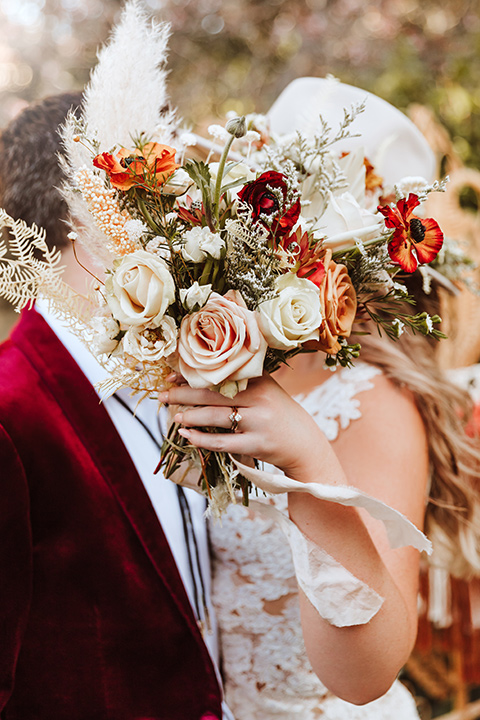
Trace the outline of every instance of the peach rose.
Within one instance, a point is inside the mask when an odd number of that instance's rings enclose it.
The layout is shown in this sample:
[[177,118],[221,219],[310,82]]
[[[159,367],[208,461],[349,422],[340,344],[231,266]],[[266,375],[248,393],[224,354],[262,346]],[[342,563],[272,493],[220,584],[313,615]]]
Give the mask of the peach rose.
[[338,264],[332,260],[332,250],[327,250],[324,260],[325,268],[325,276],[320,287],[320,297],[322,313],[324,319],[320,327],[320,332],[318,348],[329,354],[335,354],[340,350],[339,337],[346,337],[350,335],[356,313],[357,303],[356,294],[346,267],[342,264]]
[[237,390],[244,389],[248,379],[262,375],[267,344],[258,326],[255,313],[247,309],[240,292],[231,290],[223,296],[213,292],[202,309],[186,316],[183,320],[180,329],[178,349],[180,371],[192,388],[204,388],[225,386],[225,393],[232,397]]

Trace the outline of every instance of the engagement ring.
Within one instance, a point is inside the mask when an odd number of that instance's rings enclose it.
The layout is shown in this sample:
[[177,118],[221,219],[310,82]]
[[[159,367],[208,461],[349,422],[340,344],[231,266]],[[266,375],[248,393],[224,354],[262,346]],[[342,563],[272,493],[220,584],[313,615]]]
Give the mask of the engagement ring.
[[231,432],[235,432],[237,429],[239,424],[242,419],[242,415],[239,413],[237,408],[233,406],[231,414],[229,415],[229,419],[231,423]]

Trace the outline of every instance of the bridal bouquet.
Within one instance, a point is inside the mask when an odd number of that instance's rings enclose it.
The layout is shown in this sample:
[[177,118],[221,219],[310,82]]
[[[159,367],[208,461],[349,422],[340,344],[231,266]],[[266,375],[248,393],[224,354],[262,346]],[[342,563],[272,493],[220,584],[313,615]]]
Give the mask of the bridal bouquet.
[[[78,168],[71,179],[101,234],[113,261],[104,268],[105,280],[96,282],[91,297],[74,299],[59,279],[58,258],[44,249],[43,261],[34,257],[33,248],[42,249],[42,233],[31,230],[34,242],[18,241],[20,223],[10,225],[18,234],[11,248],[18,257],[2,261],[11,274],[4,273],[3,291],[21,307],[38,294],[48,297],[110,373],[101,389],[108,394],[125,385],[145,397],[166,389],[170,373],[179,372],[192,387],[213,389],[231,398],[247,387],[248,380],[276,370],[299,352],[324,352],[326,364],[347,366],[362,353],[360,344],[348,341],[355,323],[357,336],[368,320],[394,339],[406,328],[439,338],[443,335],[435,327],[440,318],[407,311],[411,299],[402,280],[419,266],[433,261],[442,247],[443,235],[435,220],[420,215],[421,203],[433,188],[418,180],[407,180],[390,195],[361,152],[334,154],[335,140],[346,137],[359,107],[345,112],[345,119],[335,136],[327,126],[311,139],[300,136],[267,138],[264,117],[231,118],[224,129],[216,125],[210,132],[225,143],[217,161],[185,160],[180,167],[177,149],[140,135],[130,145],[102,153],[77,122],[75,140],[91,151],[91,163]],[[173,424],[164,445],[162,459],[165,474],[170,477],[184,459],[199,467],[202,489],[213,499],[218,484],[225,485],[232,500],[237,487],[247,496],[248,482],[240,476],[230,457],[190,447]],[[29,282],[20,283],[22,269]],[[68,236],[76,243],[75,231]],[[235,142],[234,159],[229,159]]]
[[[270,136],[265,116],[231,117],[225,127],[211,126],[215,141],[201,159],[187,159],[195,138],[172,130],[172,118],[159,118],[166,126],[158,142],[158,108],[164,106],[163,76],[155,75],[159,57],[165,54],[166,31],[147,25],[134,3],[126,8],[124,21],[93,76],[82,120],[69,117],[64,133],[68,154],[66,195],[76,227],[69,235],[74,247],[80,238],[100,266],[89,295],[79,296],[61,280],[60,254],[48,249],[43,231],[0,214],[0,224],[10,230],[10,241],[0,247],[0,293],[20,309],[42,295],[108,371],[108,379],[99,387],[104,396],[128,386],[141,400],[169,387],[169,376],[178,372],[193,388],[209,388],[232,398],[246,388],[250,379],[273,372],[299,352],[322,352],[327,366],[348,366],[362,354],[358,338],[374,326],[395,340],[406,329],[440,338],[439,317],[415,313],[404,280],[419,267],[428,281],[426,266],[448,250],[436,220],[423,216],[422,204],[429,192],[443,189],[441,182],[430,186],[420,178],[409,178],[388,189],[360,150],[336,153],[335,142],[349,138],[352,125],[362,106],[346,109],[343,121],[335,131],[323,122],[315,135]],[[249,481],[241,476],[232,457],[191,447],[173,423],[164,444],[160,461],[168,478],[181,467],[198,468],[199,483],[215,510],[240,489],[247,503]],[[134,78],[124,79],[122,100],[130,113],[116,114],[114,127],[125,122],[121,140],[105,129],[106,103],[113,107],[118,100],[110,74],[120,66],[128,73],[127,48],[134,60],[131,64],[152,90],[147,99],[154,110],[149,118],[146,106],[137,109]],[[237,422],[232,412],[232,431]]]

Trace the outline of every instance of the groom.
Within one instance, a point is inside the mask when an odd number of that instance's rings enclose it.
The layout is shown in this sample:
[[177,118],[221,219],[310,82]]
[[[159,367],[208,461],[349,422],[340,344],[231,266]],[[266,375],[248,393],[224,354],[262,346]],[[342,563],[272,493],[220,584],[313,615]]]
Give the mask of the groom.
[[[101,369],[80,343],[41,303],[38,308],[25,311],[10,338],[0,348],[0,472],[2,500],[0,504],[0,717],[4,720],[213,720],[223,718],[221,694],[215,663],[217,652],[215,634],[199,630],[206,615],[201,606],[209,604],[209,566],[202,498],[183,494],[172,483],[152,474],[161,440],[154,402],[134,418],[128,392],[101,403],[92,384],[101,378]],[[57,130],[71,106],[79,105],[79,95],[60,95],[31,106],[9,125],[1,137],[0,203],[12,216],[46,227],[50,243],[62,247],[68,282],[79,287],[85,282],[67,241],[66,207],[57,189],[63,180],[55,154],[61,149]]]

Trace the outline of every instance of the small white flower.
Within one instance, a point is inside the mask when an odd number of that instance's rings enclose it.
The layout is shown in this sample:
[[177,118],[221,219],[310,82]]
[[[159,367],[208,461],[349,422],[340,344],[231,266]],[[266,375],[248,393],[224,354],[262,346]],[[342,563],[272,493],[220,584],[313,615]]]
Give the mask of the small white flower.
[[432,276],[428,267],[429,266],[419,266],[419,270],[422,277],[422,289],[425,294],[428,295],[431,293]]
[[208,127],[208,133],[215,139],[223,141],[227,141],[230,137],[230,135],[226,129],[222,126],[217,124],[213,124]]
[[402,335],[404,331],[405,325],[399,318],[397,318],[392,322],[392,326],[394,329],[396,337],[398,338]]
[[155,236],[146,244],[145,249],[146,251],[159,256],[164,259],[170,259],[171,254],[169,246],[167,242],[163,237],[159,236]]
[[247,131],[243,139],[246,143],[250,144],[254,142],[259,142],[261,139],[261,134],[254,130],[250,130],[248,131]]
[[197,142],[197,137],[192,133],[187,131],[180,134],[179,142],[182,147],[192,147],[196,146]]
[[129,238],[132,242],[137,243],[146,232],[148,232],[148,228],[144,223],[137,219],[132,218],[125,223],[124,228]]
[[77,240],[78,238],[78,233],[74,231],[72,231],[67,234],[67,238],[73,242]]
[[408,295],[408,290],[404,284],[394,281],[393,284],[393,288],[399,293],[404,295]]
[[355,244],[362,256],[366,257],[368,255],[366,250],[364,244],[360,238],[355,239]]
[[220,259],[222,252],[225,248],[225,243],[221,236],[217,233],[213,233],[206,227],[195,227],[185,233],[184,238],[185,243],[182,249],[182,255],[185,260],[197,263],[201,262],[206,258],[207,254],[216,259]]
[[180,289],[179,292],[181,301],[185,308],[190,311],[197,310],[203,307],[207,301],[212,291],[212,284],[200,285],[196,280],[191,287],[187,289]]
[[118,323],[112,317],[102,316],[92,317],[90,324],[92,332],[92,344],[94,349],[97,353],[110,355],[118,347],[119,340],[114,339],[118,336],[120,329]]
[[395,186],[396,192],[402,197],[406,198],[411,193],[418,195],[423,193],[429,186],[428,180],[420,176],[416,177],[406,177],[401,180]]
[[265,115],[255,113],[251,113],[246,115],[247,127],[250,127],[265,135],[269,135],[270,131],[270,123],[268,117]]

